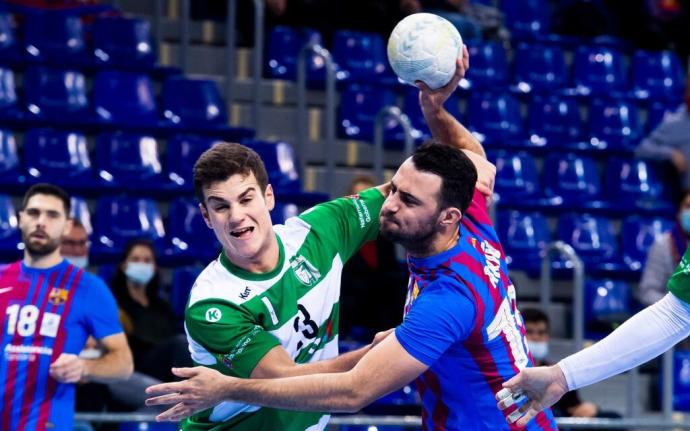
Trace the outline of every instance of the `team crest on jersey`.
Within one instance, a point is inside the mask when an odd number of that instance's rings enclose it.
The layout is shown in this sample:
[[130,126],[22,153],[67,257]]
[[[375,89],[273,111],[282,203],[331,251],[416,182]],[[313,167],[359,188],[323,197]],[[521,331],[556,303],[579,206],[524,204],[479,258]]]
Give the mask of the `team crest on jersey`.
[[63,304],[67,301],[69,293],[68,290],[61,288],[53,287],[49,294],[49,302],[55,306],[59,306]]
[[295,275],[301,283],[307,286],[313,286],[321,277],[320,271],[303,256],[301,255],[295,255],[289,261]]

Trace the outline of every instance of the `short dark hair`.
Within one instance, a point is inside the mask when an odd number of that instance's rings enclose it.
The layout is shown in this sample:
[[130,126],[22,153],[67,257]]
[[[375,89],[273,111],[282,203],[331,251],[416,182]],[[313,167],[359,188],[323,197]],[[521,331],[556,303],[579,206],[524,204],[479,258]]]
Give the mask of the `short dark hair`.
[[413,152],[412,161],[418,170],[438,175],[442,180],[440,195],[440,208],[456,207],[464,214],[471,202],[478,177],[476,168],[468,156],[458,149],[432,141],[428,141]]
[[40,194],[54,196],[61,200],[63,203],[66,217],[69,217],[71,206],[70,197],[64,189],[49,183],[39,183],[30,187],[25,194],[22,201],[22,210],[26,209],[29,199],[35,195]]
[[532,323],[545,322],[548,328],[549,324],[549,319],[547,315],[542,310],[535,308],[526,308],[521,310],[520,311],[520,315],[521,314],[525,323]]
[[214,183],[224,181],[236,174],[245,175],[254,174],[263,194],[268,184],[268,177],[265,166],[259,155],[252,149],[238,143],[221,143],[215,145],[203,153],[196,162],[193,169],[194,186],[196,195],[199,201],[204,205],[204,189]]

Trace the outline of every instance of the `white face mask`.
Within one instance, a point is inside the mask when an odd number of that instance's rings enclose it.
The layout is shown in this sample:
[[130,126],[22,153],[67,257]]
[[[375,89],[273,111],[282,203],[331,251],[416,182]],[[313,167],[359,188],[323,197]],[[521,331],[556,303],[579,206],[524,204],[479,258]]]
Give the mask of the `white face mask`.
[[124,271],[127,278],[132,282],[136,284],[143,285],[148,284],[155,274],[155,270],[153,264],[149,263],[139,262],[129,262],[126,266]]
[[79,268],[85,269],[89,264],[88,255],[84,256],[70,256],[64,255],[63,257],[68,260],[71,264]]
[[549,350],[547,342],[539,342],[531,341],[527,340],[528,347],[532,355],[535,360],[544,360],[548,356]]

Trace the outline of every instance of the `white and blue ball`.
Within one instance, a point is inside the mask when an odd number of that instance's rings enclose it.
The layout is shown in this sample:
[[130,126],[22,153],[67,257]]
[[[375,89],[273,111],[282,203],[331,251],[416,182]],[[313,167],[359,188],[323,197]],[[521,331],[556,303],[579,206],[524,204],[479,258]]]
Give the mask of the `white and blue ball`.
[[408,16],[399,22],[394,29],[388,41],[387,50],[388,58],[392,68],[400,80],[413,85],[415,81],[422,81],[432,89],[437,89],[447,84],[451,79],[455,71],[456,59],[462,55],[462,38],[455,26],[445,19],[437,15],[426,13],[416,13]]

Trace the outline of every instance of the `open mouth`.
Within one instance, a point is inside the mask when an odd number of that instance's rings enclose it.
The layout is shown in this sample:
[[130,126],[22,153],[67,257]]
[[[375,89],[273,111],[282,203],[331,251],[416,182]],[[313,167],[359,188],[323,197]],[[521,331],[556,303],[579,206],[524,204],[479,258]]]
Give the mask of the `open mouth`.
[[230,232],[230,235],[236,238],[243,238],[248,236],[253,232],[254,228],[255,227],[248,227],[246,228],[245,228],[234,230]]

